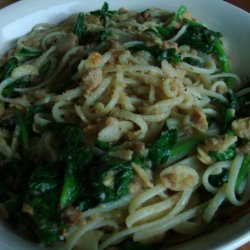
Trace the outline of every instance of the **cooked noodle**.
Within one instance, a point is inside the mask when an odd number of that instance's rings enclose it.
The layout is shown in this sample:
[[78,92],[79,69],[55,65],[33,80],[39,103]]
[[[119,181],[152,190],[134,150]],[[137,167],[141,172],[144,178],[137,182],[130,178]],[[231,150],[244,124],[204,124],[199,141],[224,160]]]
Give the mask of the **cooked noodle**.
[[[117,12],[109,11],[106,2],[101,10],[84,14],[74,15],[58,25],[38,24],[26,35],[18,40],[15,46],[0,62],[0,157],[1,189],[7,191],[5,195],[0,194],[0,204],[10,219],[16,218],[10,204],[22,214],[17,221],[22,224],[21,217],[29,219],[29,229],[34,228],[34,235],[47,246],[61,240],[67,249],[106,249],[115,245],[119,249],[130,240],[147,244],[163,239],[166,231],[172,231],[177,238],[181,234],[194,236],[208,229],[210,221],[218,219],[217,214],[223,213],[223,203],[240,206],[248,202],[250,189],[249,173],[250,159],[250,118],[245,115],[249,87],[244,89],[240,78],[230,71],[220,38],[220,34],[209,30],[195,21],[182,5],[175,15],[159,9],[149,9],[139,13],[127,11],[123,8]],[[191,32],[203,32],[205,28],[209,38],[203,49],[198,43],[205,38],[201,34],[194,45],[187,38]]]

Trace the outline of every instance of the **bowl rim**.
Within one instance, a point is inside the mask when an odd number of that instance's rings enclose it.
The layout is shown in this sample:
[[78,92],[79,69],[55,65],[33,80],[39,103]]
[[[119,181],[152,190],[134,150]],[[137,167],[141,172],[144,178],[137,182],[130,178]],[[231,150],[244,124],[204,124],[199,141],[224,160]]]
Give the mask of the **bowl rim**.
[[[33,0],[21,0],[1,9],[0,10],[0,17],[1,15],[0,24],[0,40],[4,27],[10,25],[13,21],[13,12],[17,13],[15,17],[17,20],[31,14],[32,12],[36,12],[42,9],[49,12],[52,7],[66,5],[70,7],[76,4],[86,5],[87,0],[83,1],[79,0],[53,0],[53,2],[50,0],[37,1],[35,5]],[[220,0],[177,0],[173,3],[165,2],[166,6],[172,6],[171,8],[165,7],[172,11],[179,5],[183,3],[188,6],[194,4],[198,5],[197,9],[203,5],[206,6],[210,6],[209,12],[212,10],[211,6],[214,5],[213,9],[216,7],[221,9],[225,9],[231,13],[235,13],[236,15],[240,15],[249,21],[248,25],[249,27],[249,38],[250,40],[250,13],[242,9],[227,2]],[[250,231],[248,227],[244,227],[239,230],[237,235],[237,230],[234,230],[235,236],[233,238],[233,234],[228,241],[227,237],[219,240],[215,242],[211,241],[211,237],[207,237],[208,245],[210,249],[221,249],[225,250],[234,249],[249,241],[250,241]],[[135,7],[141,5],[140,9],[145,9],[144,5],[145,6],[149,3],[153,4],[153,0],[144,0],[142,6],[141,2],[138,4],[140,0],[123,0],[115,2],[115,0],[106,0],[111,6],[113,9],[113,6],[128,6],[132,5],[134,9]],[[246,215],[234,224],[239,226],[246,221],[250,221],[250,215]],[[104,0],[96,0],[94,4],[95,5],[100,7]],[[187,246],[181,246],[181,249],[190,249],[190,242]],[[164,0],[155,0],[154,4],[158,4]],[[217,231],[205,236],[213,235],[216,236]],[[0,44],[0,55],[5,52],[1,50],[1,41]],[[172,249],[179,249],[175,247]],[[1,246],[1,240],[0,242],[0,248]],[[91,7],[92,11],[94,9]],[[199,236],[202,238],[203,236]]]

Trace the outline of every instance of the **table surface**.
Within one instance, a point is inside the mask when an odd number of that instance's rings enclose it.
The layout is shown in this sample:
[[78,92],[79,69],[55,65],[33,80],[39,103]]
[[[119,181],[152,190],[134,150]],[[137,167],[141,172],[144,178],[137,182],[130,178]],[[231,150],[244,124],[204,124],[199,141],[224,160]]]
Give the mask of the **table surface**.
[[[226,0],[226,1],[243,9],[249,12],[250,12],[250,0]],[[0,0],[0,8],[2,8],[8,5],[17,1],[18,0]],[[250,241],[249,243],[241,247],[239,250],[250,250]]]

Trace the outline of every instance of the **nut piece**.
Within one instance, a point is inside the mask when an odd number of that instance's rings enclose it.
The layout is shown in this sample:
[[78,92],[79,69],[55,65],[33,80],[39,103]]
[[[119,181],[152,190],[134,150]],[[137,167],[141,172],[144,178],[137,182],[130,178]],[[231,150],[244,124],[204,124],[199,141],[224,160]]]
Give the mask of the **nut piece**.
[[108,142],[116,142],[125,134],[129,131],[133,129],[133,123],[129,121],[120,121],[113,117],[109,117],[105,122],[106,127],[103,128],[98,134],[98,140]]
[[250,117],[245,117],[247,118],[244,118],[233,121],[232,125],[232,129],[235,134],[239,137],[243,139],[247,139],[250,140]]
[[202,162],[203,164],[210,165],[214,163],[213,159],[209,156],[208,152],[205,150],[200,146],[198,146],[197,149],[197,156],[196,156],[198,160]]
[[199,130],[200,131],[209,129],[208,128],[208,123],[206,117],[206,116],[201,109],[195,106],[193,106],[190,116],[190,119],[192,127],[193,127]]
[[171,166],[166,168],[162,171],[160,175],[161,183],[167,188],[174,191],[181,191],[186,189],[195,187],[198,183],[199,181],[199,177],[197,172],[192,168],[186,165],[179,164],[175,164]]
[[86,60],[86,62],[85,67],[88,68],[96,68],[101,66],[102,62],[102,56],[101,54],[97,52],[94,52],[90,54]]
[[221,136],[223,137],[213,138],[209,138],[205,140],[205,144],[204,148],[206,152],[213,151],[222,152],[229,148],[231,146],[236,142],[237,142],[237,137],[235,136]]

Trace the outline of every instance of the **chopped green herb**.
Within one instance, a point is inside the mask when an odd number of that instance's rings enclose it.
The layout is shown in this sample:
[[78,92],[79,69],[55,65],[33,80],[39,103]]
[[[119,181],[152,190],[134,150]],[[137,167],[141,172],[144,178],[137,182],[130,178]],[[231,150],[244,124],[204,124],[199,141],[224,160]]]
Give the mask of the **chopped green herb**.
[[244,158],[244,159],[241,166],[237,179],[235,188],[236,188],[237,191],[238,189],[241,185],[243,181],[246,177],[250,170],[250,154],[247,154]]
[[188,26],[186,31],[176,42],[180,45],[189,45],[193,48],[201,51],[207,53],[211,53],[215,51],[215,47],[216,43],[221,36],[222,36],[219,32],[215,32],[198,23],[193,24],[195,25],[190,25]]
[[175,129],[170,129],[172,130],[167,130],[162,132],[160,136],[157,140],[149,149],[149,154],[148,156],[152,161],[155,166],[157,166],[167,161],[171,153],[171,151],[175,144],[177,139],[177,130]]
[[84,42],[85,36],[86,36],[87,28],[85,24],[85,18],[83,13],[79,13],[78,17],[73,30],[74,34],[76,34],[78,37],[78,42],[81,46]]
[[227,182],[229,177],[229,171],[227,169],[223,169],[221,173],[216,175],[210,175],[209,177],[209,181],[211,185],[217,188],[222,187],[220,186],[224,186],[222,185]]
[[15,54],[15,58],[16,56],[19,60],[24,61],[30,60],[38,57],[42,54],[42,51],[34,50],[29,50],[25,48],[22,48],[22,49],[18,51]]
[[202,67],[202,62],[199,60],[195,58],[189,57],[185,57],[183,60],[183,62],[185,62],[193,66],[198,67]]
[[138,44],[128,48],[132,51],[139,51],[143,50],[148,52],[155,58],[156,62],[157,65],[160,66],[162,61],[165,60],[173,64],[177,64],[181,62],[181,58],[174,48],[170,48],[165,50],[161,49],[158,45],[154,46],[151,46],[151,47],[144,44]]
[[110,17],[114,16],[117,12],[118,11],[111,11],[109,10],[109,6],[107,2],[104,2],[104,3],[101,9],[99,10],[94,11],[90,12],[91,14],[100,16],[104,27],[105,29],[107,26],[107,19]]
[[166,39],[167,39],[174,35],[173,32],[176,28],[175,27],[175,23],[179,22],[183,17],[183,16],[186,11],[186,7],[182,5],[181,5],[176,12],[170,19],[167,25],[168,26],[158,26],[156,27],[159,33]]
[[21,137],[22,143],[24,148],[27,149],[29,146],[29,136],[27,127],[25,119],[22,113],[23,112],[17,111],[16,114],[17,119],[17,123],[20,128],[21,132]]
[[223,161],[230,160],[234,158],[236,154],[235,150],[231,148],[230,148],[226,149],[226,150],[222,152],[212,151],[211,150],[210,155],[214,160],[219,161]]
[[15,95],[15,88],[24,88],[29,87],[30,83],[30,82],[25,79],[19,78],[21,79],[18,79],[4,88],[2,92],[2,95],[5,97],[13,97],[11,96]]
[[0,72],[0,82],[1,82],[7,78],[10,77],[12,70],[18,66],[18,59],[15,57],[11,57],[7,62],[5,66],[3,67],[2,68]]
[[123,161],[108,157],[106,157],[102,167],[102,168],[99,167],[92,169],[91,179],[91,183],[93,183],[94,193],[96,198],[99,202],[104,203],[114,200],[116,200],[127,194],[129,190],[128,187],[134,176],[134,171],[131,165],[131,161]]
[[176,144],[171,150],[169,159],[170,161],[174,159],[176,160],[181,158],[187,155],[193,151],[197,146],[197,145],[203,141],[207,138],[207,135],[205,135],[201,134],[201,135],[194,136]]

